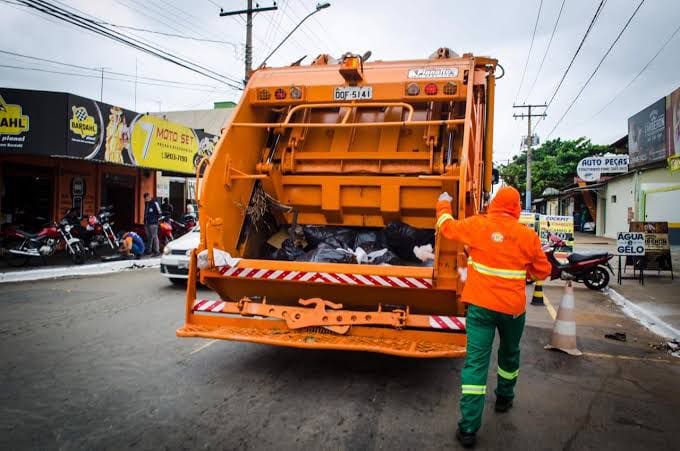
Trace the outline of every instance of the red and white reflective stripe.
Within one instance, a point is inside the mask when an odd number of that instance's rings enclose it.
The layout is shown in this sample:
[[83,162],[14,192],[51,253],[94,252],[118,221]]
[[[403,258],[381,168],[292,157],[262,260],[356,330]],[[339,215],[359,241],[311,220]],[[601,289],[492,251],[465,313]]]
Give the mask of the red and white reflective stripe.
[[205,300],[194,300],[193,311],[210,312],[214,312],[218,313],[223,311],[226,303],[220,300],[214,301],[203,299]]
[[431,327],[437,329],[461,330],[465,330],[465,317],[445,316],[429,316],[429,322]]
[[276,280],[311,282],[333,284],[338,284],[372,286],[379,286],[401,288],[406,288],[427,289],[432,288],[432,279],[411,277],[370,275],[346,273],[310,272],[247,268],[223,266],[219,271],[222,275],[230,277]]

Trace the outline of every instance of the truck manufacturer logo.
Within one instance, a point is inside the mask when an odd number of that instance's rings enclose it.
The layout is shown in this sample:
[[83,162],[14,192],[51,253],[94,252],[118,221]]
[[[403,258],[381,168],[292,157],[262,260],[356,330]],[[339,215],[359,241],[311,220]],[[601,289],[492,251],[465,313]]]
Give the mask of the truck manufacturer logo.
[[98,127],[93,116],[89,115],[86,108],[82,106],[78,107],[74,106],[72,108],[73,115],[69,124],[72,132],[81,136],[82,138],[95,136],[98,131]]
[[454,78],[458,76],[458,68],[454,67],[432,67],[428,68],[414,68],[408,70],[408,79],[421,79],[444,78]]
[[0,95],[0,134],[14,135],[18,135],[29,130],[29,116],[22,114],[22,107],[19,105],[11,104],[7,104]]

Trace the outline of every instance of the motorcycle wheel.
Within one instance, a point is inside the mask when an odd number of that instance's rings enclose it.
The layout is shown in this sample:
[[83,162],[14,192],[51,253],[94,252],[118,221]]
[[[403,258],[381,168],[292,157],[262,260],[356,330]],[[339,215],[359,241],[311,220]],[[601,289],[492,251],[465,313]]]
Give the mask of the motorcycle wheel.
[[73,253],[71,256],[74,263],[80,265],[84,263],[86,259],[86,251],[82,243],[83,242],[77,242],[72,245],[73,249]]
[[604,288],[608,285],[610,279],[609,274],[606,268],[602,266],[598,266],[591,271],[584,279],[584,283],[589,289],[594,290],[600,290]]

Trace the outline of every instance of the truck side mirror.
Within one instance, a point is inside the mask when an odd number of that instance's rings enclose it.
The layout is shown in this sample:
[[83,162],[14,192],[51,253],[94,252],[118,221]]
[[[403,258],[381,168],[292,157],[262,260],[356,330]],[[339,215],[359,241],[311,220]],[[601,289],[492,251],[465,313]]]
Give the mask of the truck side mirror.
[[500,174],[499,170],[494,168],[493,170],[492,168],[492,184],[498,184],[500,180]]

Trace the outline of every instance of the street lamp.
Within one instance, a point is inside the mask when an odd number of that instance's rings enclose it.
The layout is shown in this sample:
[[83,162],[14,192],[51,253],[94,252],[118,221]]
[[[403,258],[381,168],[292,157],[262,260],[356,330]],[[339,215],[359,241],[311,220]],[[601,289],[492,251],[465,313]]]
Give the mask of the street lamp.
[[331,6],[330,2],[317,3],[315,10],[311,12],[300,21],[284,38],[270,53],[262,62],[257,68],[263,68],[268,59],[277,51],[296,30],[310,17],[318,12]]

